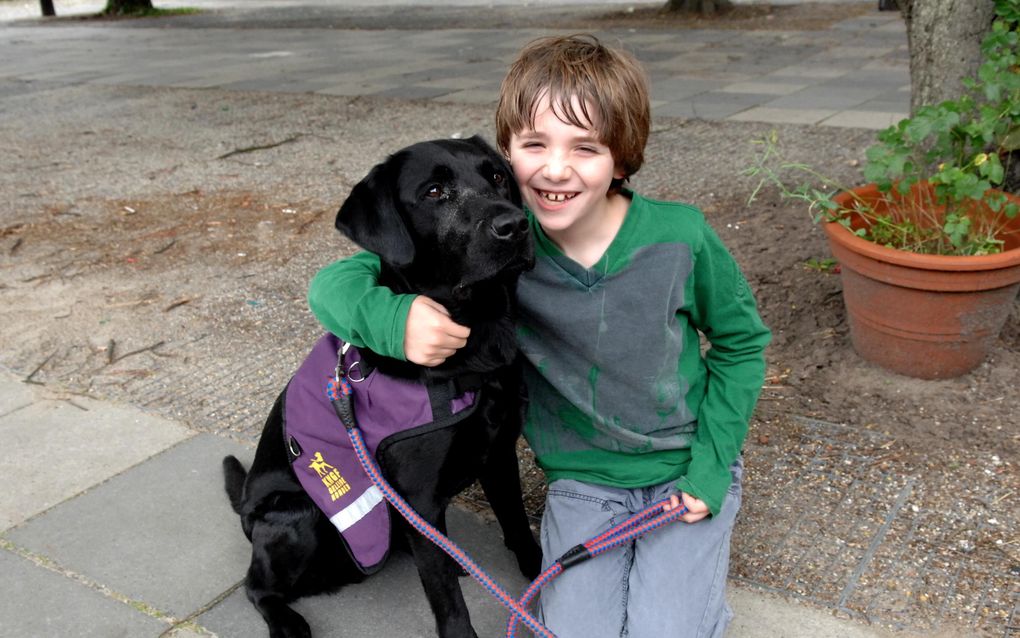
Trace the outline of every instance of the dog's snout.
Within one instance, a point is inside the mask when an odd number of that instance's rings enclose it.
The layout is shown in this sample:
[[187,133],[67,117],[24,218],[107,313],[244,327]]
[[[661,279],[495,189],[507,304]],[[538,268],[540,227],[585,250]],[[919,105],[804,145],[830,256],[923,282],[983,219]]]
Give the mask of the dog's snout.
[[528,232],[528,222],[526,217],[519,213],[510,213],[509,212],[500,215],[493,219],[490,225],[491,232],[499,239],[507,240],[518,237]]

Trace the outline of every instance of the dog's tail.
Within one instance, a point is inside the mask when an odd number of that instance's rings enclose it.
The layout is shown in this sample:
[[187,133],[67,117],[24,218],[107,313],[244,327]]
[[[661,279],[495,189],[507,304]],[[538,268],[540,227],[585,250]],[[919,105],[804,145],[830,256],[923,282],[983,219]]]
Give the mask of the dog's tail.
[[241,463],[236,457],[229,455],[223,458],[222,464],[226,491],[233,509],[237,514],[241,514],[243,486],[247,475],[247,472]]

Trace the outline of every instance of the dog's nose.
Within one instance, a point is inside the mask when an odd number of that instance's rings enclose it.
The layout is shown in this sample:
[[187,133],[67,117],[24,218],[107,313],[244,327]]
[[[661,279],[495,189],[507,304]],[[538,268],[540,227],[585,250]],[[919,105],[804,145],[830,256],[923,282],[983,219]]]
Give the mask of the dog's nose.
[[513,238],[528,231],[528,222],[526,217],[518,213],[504,213],[493,219],[490,225],[490,229],[497,238],[505,240]]

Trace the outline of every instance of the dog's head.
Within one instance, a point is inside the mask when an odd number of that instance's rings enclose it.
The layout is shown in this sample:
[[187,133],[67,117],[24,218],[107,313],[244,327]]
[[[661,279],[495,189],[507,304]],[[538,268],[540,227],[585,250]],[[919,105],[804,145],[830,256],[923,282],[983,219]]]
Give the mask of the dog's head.
[[397,292],[420,292],[439,299],[458,297],[475,284],[530,268],[535,258],[527,219],[521,207],[521,197],[508,163],[478,136],[463,140],[445,139],[418,143],[391,155],[355,186],[337,214],[336,227],[360,247],[378,254],[385,268],[394,270],[407,289]]

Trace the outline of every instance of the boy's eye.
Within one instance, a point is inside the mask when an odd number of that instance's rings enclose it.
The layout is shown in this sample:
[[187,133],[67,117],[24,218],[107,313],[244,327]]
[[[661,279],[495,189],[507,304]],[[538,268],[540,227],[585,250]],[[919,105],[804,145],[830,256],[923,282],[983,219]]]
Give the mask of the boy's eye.
[[442,185],[438,184],[431,184],[427,189],[425,195],[426,197],[436,199],[441,198],[444,192]]

